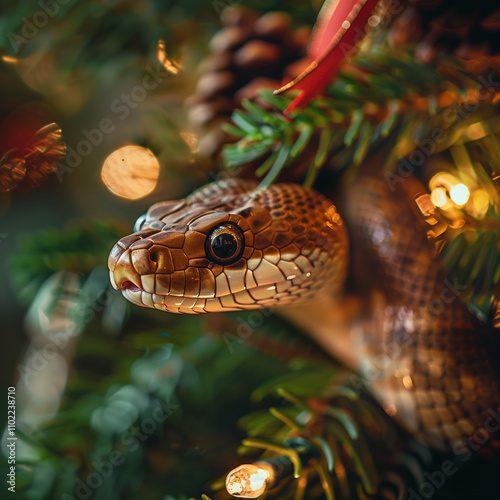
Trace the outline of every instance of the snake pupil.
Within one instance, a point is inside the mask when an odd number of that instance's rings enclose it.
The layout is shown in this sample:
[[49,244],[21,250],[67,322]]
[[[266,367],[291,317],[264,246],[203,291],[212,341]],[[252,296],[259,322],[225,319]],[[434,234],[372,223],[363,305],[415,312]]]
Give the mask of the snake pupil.
[[232,257],[235,253],[237,249],[238,245],[233,235],[227,233],[223,233],[215,237],[212,242],[212,249],[214,254],[218,257],[222,259],[226,259]]
[[244,237],[237,225],[231,223],[227,223],[214,227],[208,237],[206,243],[206,252],[208,257],[213,261],[221,265],[229,265],[237,261],[242,255],[244,248]]

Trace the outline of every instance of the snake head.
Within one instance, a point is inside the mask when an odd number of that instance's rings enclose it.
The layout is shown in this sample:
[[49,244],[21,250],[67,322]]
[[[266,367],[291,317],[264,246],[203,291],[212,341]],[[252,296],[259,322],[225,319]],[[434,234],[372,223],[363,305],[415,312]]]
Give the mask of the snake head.
[[198,313],[272,307],[310,296],[333,278],[341,282],[346,266],[347,241],[342,223],[331,202],[317,193],[293,184],[279,184],[262,191],[251,181],[231,180],[207,185],[183,200],[155,204],[136,223],[135,232],[117,242],[109,255],[110,282],[130,301],[138,305],[178,313]]

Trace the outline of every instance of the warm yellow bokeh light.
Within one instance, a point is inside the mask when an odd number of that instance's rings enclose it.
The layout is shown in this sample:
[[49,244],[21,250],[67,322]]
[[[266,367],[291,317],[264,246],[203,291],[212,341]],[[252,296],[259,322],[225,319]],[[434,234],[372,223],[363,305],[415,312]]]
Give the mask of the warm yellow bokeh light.
[[404,387],[408,390],[412,390],[413,388],[413,381],[410,375],[405,375],[402,380]]
[[483,122],[479,122],[471,125],[465,129],[465,134],[469,140],[478,140],[488,135],[488,127],[485,128]]
[[179,63],[169,57],[166,50],[166,45],[164,40],[159,40],[157,48],[157,56],[160,63],[164,66],[166,70],[175,75],[178,73],[181,67]]
[[450,197],[455,204],[459,206],[465,205],[469,199],[470,193],[468,187],[463,184],[457,184],[451,188],[450,193]]
[[387,415],[391,416],[391,417],[397,414],[397,409],[395,405],[392,401],[385,401],[382,406]]
[[447,201],[446,190],[441,187],[438,187],[431,192],[431,200],[435,207],[443,207],[446,203]]
[[180,131],[179,134],[181,138],[182,138],[189,148],[191,154],[195,154],[199,152],[198,142],[198,138],[196,134],[190,132]]
[[483,189],[479,189],[472,193],[472,206],[470,210],[473,216],[477,218],[483,218],[488,210],[490,203],[490,198],[487,192]]
[[18,62],[18,58],[11,56],[4,55],[3,57],[2,55],[2,60],[7,63],[14,64]]
[[121,197],[129,199],[137,199],[143,197],[152,192],[156,185],[158,180],[160,168],[158,160],[150,150],[143,147],[130,145],[116,150],[107,157],[103,164],[101,172],[101,177],[105,185],[115,194]]

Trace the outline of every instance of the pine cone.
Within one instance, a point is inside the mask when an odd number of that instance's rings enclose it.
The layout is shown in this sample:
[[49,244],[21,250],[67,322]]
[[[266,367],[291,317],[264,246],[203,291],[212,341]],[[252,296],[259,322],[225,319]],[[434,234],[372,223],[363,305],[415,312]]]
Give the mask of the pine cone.
[[405,8],[402,14],[396,18],[392,24],[390,32],[390,38],[394,46],[411,45],[417,45],[417,57],[426,62],[432,62],[439,52],[448,52],[470,64],[473,71],[478,73],[490,67],[496,67],[498,72],[498,58],[494,58],[500,51],[500,8],[497,0],[486,0],[475,2],[468,0],[404,0]]
[[207,156],[217,155],[224,144],[234,142],[235,138],[221,129],[221,124],[230,121],[230,116],[233,110],[239,107],[243,98],[254,99],[262,88],[276,89],[281,85],[284,76],[292,77],[299,73],[306,63],[302,61],[310,34],[310,27],[292,29],[290,16],[283,12],[272,12],[259,17],[256,13],[246,8],[239,6],[225,9],[223,13],[224,28],[214,35],[210,42],[211,53],[200,65],[200,75],[195,94],[186,100],[190,122],[199,134],[199,144],[200,154]]
[[57,124],[51,123],[41,126],[46,118],[42,115],[36,105],[29,104],[15,109],[0,126],[0,192],[7,192],[19,187],[31,189],[37,187],[47,180],[49,175],[58,169],[53,163],[64,159],[66,152],[66,147],[61,138],[61,130]]

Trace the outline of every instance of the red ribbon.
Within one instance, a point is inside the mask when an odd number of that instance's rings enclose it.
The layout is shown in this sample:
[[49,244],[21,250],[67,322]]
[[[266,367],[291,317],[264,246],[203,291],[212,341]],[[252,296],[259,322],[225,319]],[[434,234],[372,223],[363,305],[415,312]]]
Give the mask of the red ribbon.
[[296,78],[276,91],[276,95],[292,89],[301,91],[284,112],[287,115],[296,108],[304,105],[321,92],[335,77],[338,73],[341,65],[345,58],[353,52],[360,41],[366,33],[364,28],[380,0],[326,0],[319,14],[310,42],[307,55],[312,60],[308,67]]

